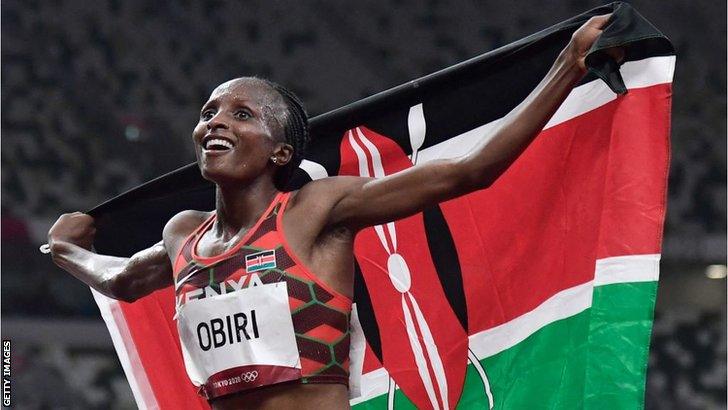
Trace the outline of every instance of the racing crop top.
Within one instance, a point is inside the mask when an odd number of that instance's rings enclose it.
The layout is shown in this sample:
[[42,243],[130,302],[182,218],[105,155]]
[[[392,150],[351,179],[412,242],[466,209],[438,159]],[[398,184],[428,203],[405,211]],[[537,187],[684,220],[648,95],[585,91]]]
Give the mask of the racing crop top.
[[[216,298],[232,298],[231,293],[245,294],[242,290],[277,283],[286,283],[287,298],[296,346],[300,363],[300,371],[297,375],[284,378],[269,374],[262,378],[262,368],[249,366],[229,368],[226,363],[205,372],[196,372],[194,367],[209,366],[206,360],[192,358],[183,340],[183,351],[188,374],[195,385],[199,387],[198,393],[209,399],[283,381],[296,381],[300,383],[337,383],[348,384],[351,300],[324,283],[303,265],[288,245],[283,230],[282,217],[291,194],[279,192],[258,221],[236,245],[220,255],[207,257],[196,254],[197,244],[205,232],[211,228],[216,218],[215,213],[199,226],[186,240],[176,257],[173,269],[178,325],[181,339],[194,340],[206,354],[215,354],[215,348],[228,344],[228,350],[242,339],[258,337],[261,311],[256,319],[254,308],[246,316],[242,313],[219,318],[206,318],[188,329],[180,327],[179,318],[182,307],[203,301],[214,302]],[[214,304],[209,312],[219,311]],[[282,297],[285,307],[285,290]]]

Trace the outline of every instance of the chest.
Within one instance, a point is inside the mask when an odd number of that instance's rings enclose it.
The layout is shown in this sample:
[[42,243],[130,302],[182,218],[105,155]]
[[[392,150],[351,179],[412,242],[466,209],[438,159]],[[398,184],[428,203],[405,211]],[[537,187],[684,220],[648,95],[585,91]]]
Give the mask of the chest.
[[[316,223],[319,218],[308,218],[296,210],[287,210],[285,215],[279,214],[279,207],[275,207],[252,228],[242,230],[226,240],[216,235],[212,220],[207,222],[187,241],[175,262],[175,279],[185,278],[184,285],[193,285],[198,289],[186,289],[199,296],[232,291],[255,282],[255,277],[260,275],[260,269],[275,269],[279,271],[286,271],[297,265],[303,266],[340,293],[349,296],[353,293],[353,273],[354,269],[353,236],[349,231],[342,229],[324,229]],[[273,277],[260,280],[266,283],[272,281]]]
[[300,269],[283,245],[266,248],[247,246],[239,247],[222,259],[203,262],[193,258],[180,271],[175,274],[175,290],[178,306],[190,301],[228,294],[252,287],[268,284],[286,282],[294,288],[301,288],[295,274]]
[[239,232],[226,240],[218,235],[214,234],[212,230],[207,231],[200,235],[196,245],[196,253],[201,256],[210,257],[226,253],[232,249],[250,232],[250,227]]

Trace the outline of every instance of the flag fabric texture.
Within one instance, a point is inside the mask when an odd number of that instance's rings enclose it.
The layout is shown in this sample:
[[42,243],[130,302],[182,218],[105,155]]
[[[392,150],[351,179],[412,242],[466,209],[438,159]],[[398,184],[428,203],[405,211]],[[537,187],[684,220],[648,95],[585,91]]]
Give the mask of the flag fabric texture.
[[[354,409],[461,408],[533,409],[540,408],[642,408],[648,351],[659,268],[668,169],[671,86],[675,59],[672,44],[628,4],[614,3],[590,11],[497,50],[312,119],[312,145],[292,183],[292,190],[318,178],[337,175],[380,177],[431,161],[463,155],[489,136],[501,119],[536,87],[574,31],[591,16],[612,12],[614,16],[586,59],[590,70],[523,155],[490,187],[440,204],[411,217],[362,230],[355,241],[356,269],[351,366]],[[184,370],[174,315],[174,291],[169,287],[128,305],[94,293],[140,408],[209,408],[206,402],[198,397]],[[98,220],[97,251],[125,256],[158,242],[164,222],[183,209],[213,210],[214,188],[201,178],[194,163],[110,200],[89,212]],[[603,50],[617,45],[625,48],[626,58],[620,68]],[[265,254],[250,266],[267,270]]]

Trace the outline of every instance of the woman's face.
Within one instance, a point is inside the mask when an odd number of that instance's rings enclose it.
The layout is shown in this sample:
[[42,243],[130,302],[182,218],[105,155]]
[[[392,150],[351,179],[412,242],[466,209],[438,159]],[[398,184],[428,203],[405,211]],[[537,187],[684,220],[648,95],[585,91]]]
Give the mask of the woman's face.
[[274,173],[277,165],[282,165],[279,160],[275,165],[270,158],[277,156],[282,145],[286,145],[282,140],[283,130],[282,119],[285,114],[284,104],[278,94],[260,79],[242,78],[223,83],[214,90],[209,99],[202,107],[199,121],[193,132],[197,162],[204,178],[219,184],[233,183],[248,183],[267,172]]

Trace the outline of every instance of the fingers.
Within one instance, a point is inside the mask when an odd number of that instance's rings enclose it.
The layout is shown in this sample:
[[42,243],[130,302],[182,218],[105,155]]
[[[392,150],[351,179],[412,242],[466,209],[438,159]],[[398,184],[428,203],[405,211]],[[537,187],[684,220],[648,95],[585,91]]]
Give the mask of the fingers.
[[585,24],[586,27],[589,27],[597,29],[602,29],[606,24],[609,19],[612,15],[612,13],[611,13],[603,15],[595,16],[589,19]]
[[77,223],[80,223],[88,225],[94,225],[94,218],[91,216],[82,212],[78,212],[74,212],[62,215],[61,218],[71,220]]
[[87,242],[92,239],[95,234],[96,230],[94,222],[94,218],[87,214],[80,212],[74,212],[61,215],[48,232],[49,242],[56,238],[65,238],[72,242],[83,241]]
[[[608,21],[612,17],[612,13],[592,17],[583,25],[581,29],[590,31],[594,36],[592,43],[600,35]],[[622,47],[612,47],[603,51],[619,64],[623,62],[625,58],[625,49]]]
[[611,16],[612,16],[611,12],[610,14],[601,15],[592,17],[575,31],[572,36],[574,38],[588,38],[593,41],[595,37],[601,34],[602,30]]

